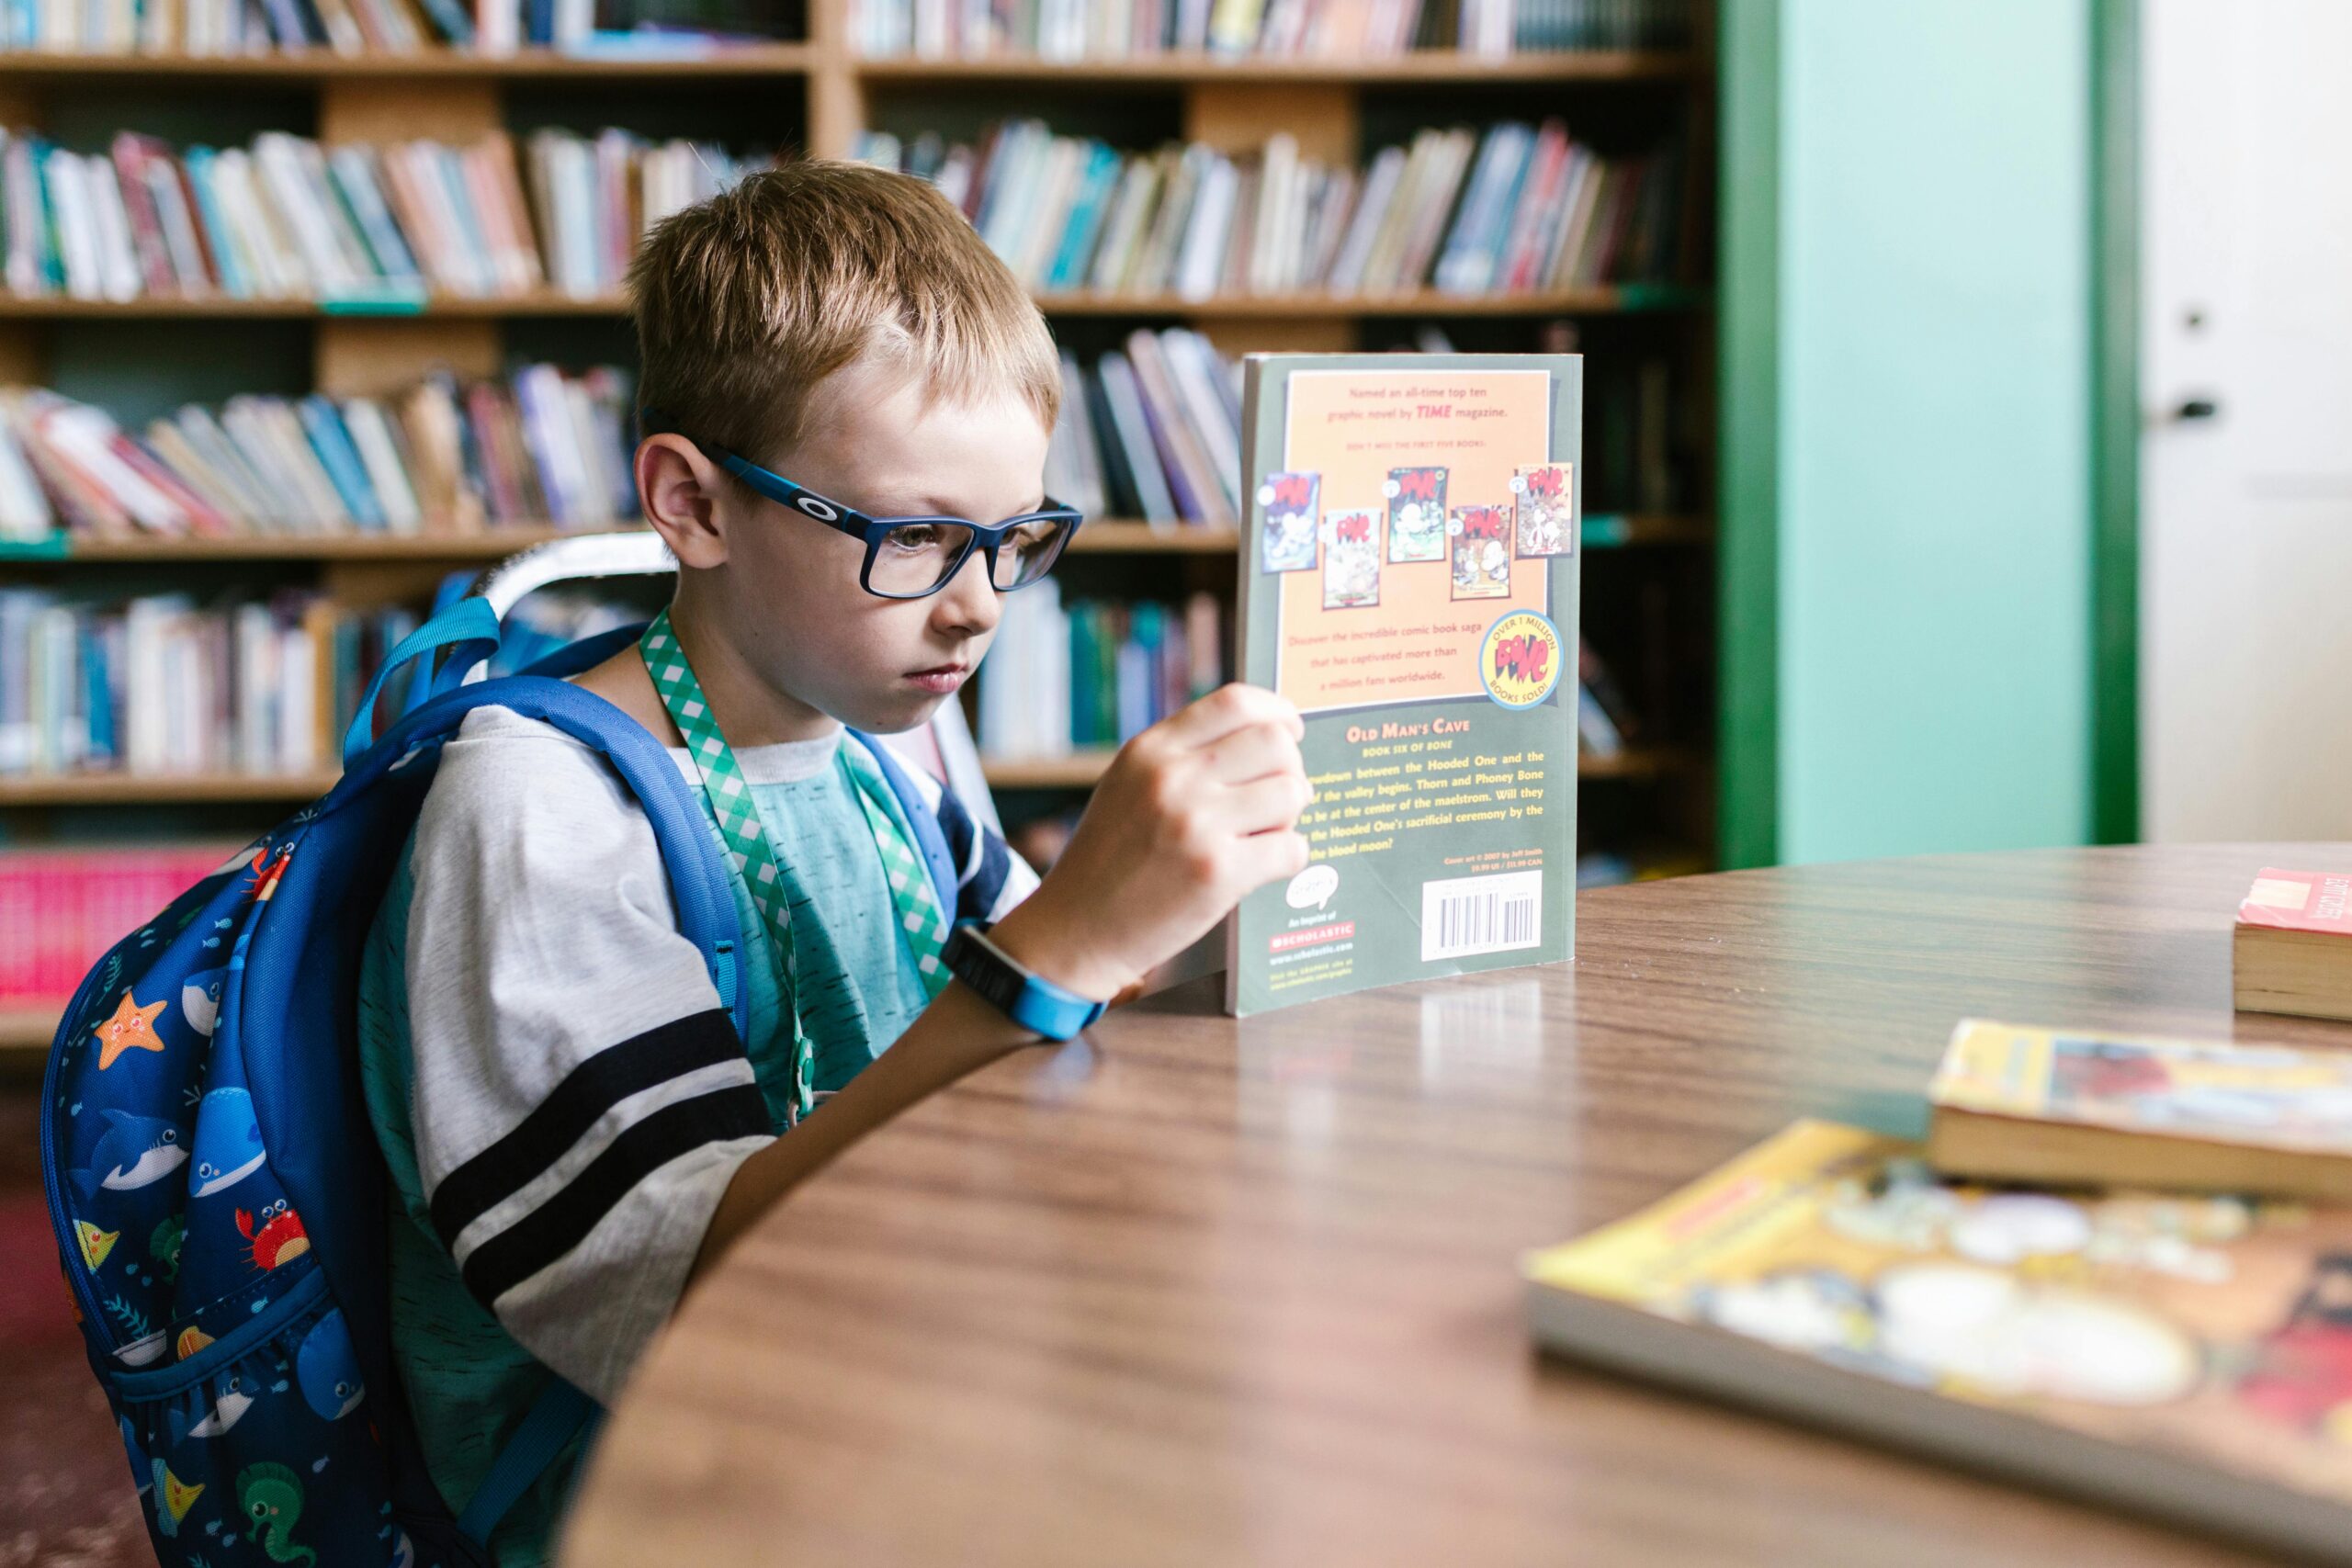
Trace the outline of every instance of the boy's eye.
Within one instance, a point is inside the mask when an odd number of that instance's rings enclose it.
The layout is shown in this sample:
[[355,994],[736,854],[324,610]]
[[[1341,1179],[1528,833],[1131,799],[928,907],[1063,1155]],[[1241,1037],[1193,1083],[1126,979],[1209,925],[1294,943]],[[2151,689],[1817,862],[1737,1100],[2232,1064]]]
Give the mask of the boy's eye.
[[933,551],[943,547],[945,541],[945,530],[937,525],[921,524],[893,528],[885,540],[893,548],[909,553]]

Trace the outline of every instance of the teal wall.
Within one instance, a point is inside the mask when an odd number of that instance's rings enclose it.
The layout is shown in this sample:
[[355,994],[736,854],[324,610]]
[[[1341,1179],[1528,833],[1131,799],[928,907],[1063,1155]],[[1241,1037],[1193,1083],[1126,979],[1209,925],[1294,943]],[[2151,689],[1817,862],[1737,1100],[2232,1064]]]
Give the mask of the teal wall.
[[[1790,862],[2085,841],[2090,825],[2090,0],[1777,0],[1777,450],[1762,472],[1777,501],[1774,855]],[[1738,75],[1738,22],[1726,19],[1726,76]],[[1726,233],[1726,262],[1740,255],[1741,235]],[[1776,0],[1727,0],[1733,11]]]

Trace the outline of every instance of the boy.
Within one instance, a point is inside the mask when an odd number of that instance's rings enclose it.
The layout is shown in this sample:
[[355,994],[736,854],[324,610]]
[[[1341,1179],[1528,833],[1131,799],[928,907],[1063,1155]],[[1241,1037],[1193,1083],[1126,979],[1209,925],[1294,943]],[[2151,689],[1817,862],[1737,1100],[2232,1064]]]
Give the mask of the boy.
[[[393,1351],[437,1487],[459,1509],[551,1374],[608,1404],[691,1279],[797,1182],[894,1111],[1036,1035],[920,957],[883,857],[907,832],[850,728],[889,733],[921,726],[974,670],[998,624],[1000,591],[1049,569],[1068,529],[1039,488],[1061,383],[1046,325],[1012,275],[930,185],[862,166],[811,161],[764,174],[662,226],[632,270],[647,431],[633,463],[642,510],[681,562],[673,604],[641,645],[579,678],[670,746],[690,784],[748,784],[757,832],[787,892],[790,975],[745,876],[731,875],[751,989],[751,1039],[740,1041],[695,950],[679,934],[650,824],[603,758],[545,725],[496,707],[475,712],[449,744],[369,943],[361,994],[368,1106],[393,1179]],[[1296,710],[1266,691],[1231,685],[1133,740],[1112,763],[1064,856],[1042,884],[990,837],[959,833],[960,905],[1013,963],[1080,998],[1110,1000],[1211,928],[1248,889],[1306,865]],[[491,1536],[500,1565],[540,1562],[576,1463],[568,1452]],[[852,536],[864,518],[1021,520],[989,553],[937,520]],[[737,827],[729,863],[762,863]]]

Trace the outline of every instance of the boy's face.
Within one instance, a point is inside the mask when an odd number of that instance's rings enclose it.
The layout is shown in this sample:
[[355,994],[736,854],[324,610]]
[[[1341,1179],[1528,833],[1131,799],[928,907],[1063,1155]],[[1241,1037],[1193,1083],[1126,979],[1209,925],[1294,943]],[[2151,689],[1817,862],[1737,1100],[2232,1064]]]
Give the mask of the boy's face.
[[[925,599],[892,600],[871,595],[859,585],[864,543],[730,481],[713,493],[713,519],[724,541],[726,570],[709,576],[735,649],[770,687],[858,729],[890,734],[921,726],[967,681],[992,639],[1001,609],[982,553],[976,548],[945,586]],[[826,378],[797,450],[746,455],[807,489],[874,517],[937,514],[989,524],[1039,508],[1049,434],[1033,409],[1015,398],[984,403],[936,401],[925,408],[918,382],[863,359]]]

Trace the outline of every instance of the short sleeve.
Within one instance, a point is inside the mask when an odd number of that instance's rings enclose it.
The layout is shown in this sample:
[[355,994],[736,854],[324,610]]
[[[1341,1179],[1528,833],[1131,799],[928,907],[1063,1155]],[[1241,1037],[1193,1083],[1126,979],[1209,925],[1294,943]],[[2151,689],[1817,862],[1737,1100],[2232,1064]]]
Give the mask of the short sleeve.
[[775,1134],[746,1055],[697,950],[679,933],[660,852],[643,811],[602,757],[550,728],[499,708],[483,708],[447,745],[415,832],[405,961],[417,1168],[434,1229],[472,1292],[530,1353],[599,1399],[608,1400],[675,1305],[717,1204],[739,1166]]

